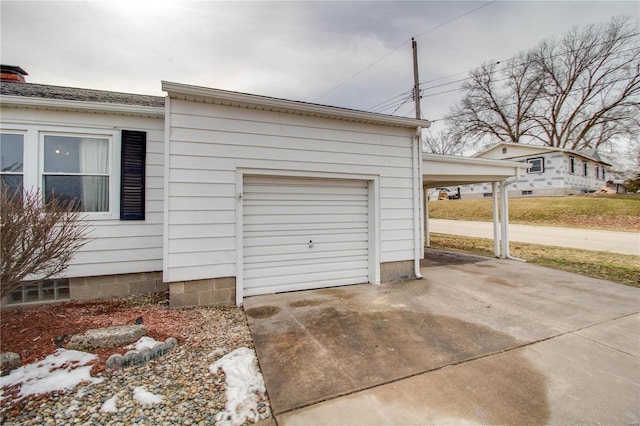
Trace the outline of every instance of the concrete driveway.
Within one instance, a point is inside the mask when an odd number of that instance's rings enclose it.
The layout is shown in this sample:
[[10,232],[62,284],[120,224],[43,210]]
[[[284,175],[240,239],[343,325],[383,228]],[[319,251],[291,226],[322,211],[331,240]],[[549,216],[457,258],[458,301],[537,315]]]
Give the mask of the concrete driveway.
[[428,250],[422,271],[425,279],[379,285],[361,285],[245,298],[244,304],[275,418],[279,425],[416,424],[627,424],[640,422],[640,289],[522,263],[432,250]]

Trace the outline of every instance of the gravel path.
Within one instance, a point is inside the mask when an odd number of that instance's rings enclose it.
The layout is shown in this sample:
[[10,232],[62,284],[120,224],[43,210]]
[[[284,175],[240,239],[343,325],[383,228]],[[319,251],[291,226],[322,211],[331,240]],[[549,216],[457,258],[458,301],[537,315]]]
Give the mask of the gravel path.
[[[0,417],[0,423],[7,425],[126,425],[130,424],[151,425],[201,425],[226,424],[224,419],[216,421],[216,415],[225,409],[226,396],[225,375],[221,369],[215,373],[209,372],[209,366],[228,352],[241,347],[253,348],[253,342],[243,311],[239,308],[198,308],[199,320],[195,321],[188,337],[168,354],[142,365],[98,373],[96,377],[105,379],[99,384],[80,385],[69,391],[33,397],[5,411]],[[144,406],[133,398],[134,388],[143,386],[147,391],[164,397],[164,402],[151,406]],[[261,394],[257,396],[260,420],[272,418],[267,395]],[[116,395],[118,413],[101,412],[102,403]]]

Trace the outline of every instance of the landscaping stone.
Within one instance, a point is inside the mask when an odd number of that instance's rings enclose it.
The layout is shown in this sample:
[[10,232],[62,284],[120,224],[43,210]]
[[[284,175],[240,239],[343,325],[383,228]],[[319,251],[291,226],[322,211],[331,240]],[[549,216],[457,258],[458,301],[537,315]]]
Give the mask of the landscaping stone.
[[67,345],[67,349],[88,351],[97,348],[108,348],[126,345],[135,342],[147,333],[147,328],[143,325],[127,325],[104,328],[87,330],[85,333],[73,336]]
[[4,376],[21,365],[21,359],[19,354],[11,352],[0,353],[0,375]]
[[134,350],[128,351],[125,355],[115,354],[111,355],[107,360],[105,364],[108,369],[114,369],[144,364],[146,362],[157,358],[169,352],[169,351],[177,346],[177,340],[171,337],[162,342],[156,343],[153,348],[145,348],[139,351]]

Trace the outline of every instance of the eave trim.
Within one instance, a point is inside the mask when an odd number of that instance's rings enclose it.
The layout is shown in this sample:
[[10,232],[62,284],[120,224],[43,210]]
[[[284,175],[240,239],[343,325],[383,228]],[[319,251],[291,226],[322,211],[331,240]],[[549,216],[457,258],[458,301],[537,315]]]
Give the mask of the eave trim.
[[421,127],[427,128],[431,123],[427,120],[422,120],[392,116],[356,110],[275,98],[250,94],[203,87],[170,82],[162,80],[162,90],[167,92],[170,97],[187,100],[201,101],[210,100],[215,104],[248,108],[328,118],[398,127],[412,128]]

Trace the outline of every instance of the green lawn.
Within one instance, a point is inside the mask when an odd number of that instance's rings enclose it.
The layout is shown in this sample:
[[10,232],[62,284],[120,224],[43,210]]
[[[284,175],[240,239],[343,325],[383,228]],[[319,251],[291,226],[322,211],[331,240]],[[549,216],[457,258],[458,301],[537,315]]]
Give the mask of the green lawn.
[[[510,247],[511,255],[534,264],[584,275],[640,288],[640,257],[636,256],[548,246],[511,242]],[[431,248],[466,252],[488,256],[494,256],[494,242],[490,239],[475,238],[438,234],[430,234]]]
[[[580,228],[603,229],[625,231],[640,231],[640,195],[593,195],[562,197],[509,198],[509,223],[551,226],[559,226]],[[480,221],[492,221],[492,199],[482,199],[470,199],[434,201],[429,202],[429,218],[444,219]]]

